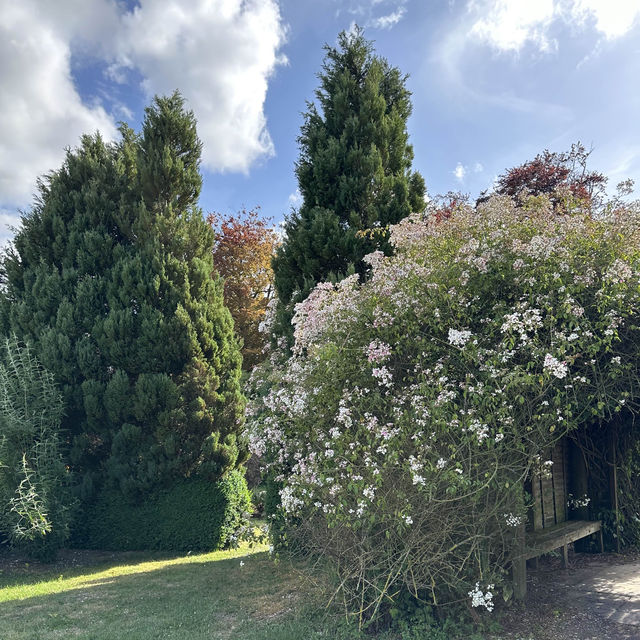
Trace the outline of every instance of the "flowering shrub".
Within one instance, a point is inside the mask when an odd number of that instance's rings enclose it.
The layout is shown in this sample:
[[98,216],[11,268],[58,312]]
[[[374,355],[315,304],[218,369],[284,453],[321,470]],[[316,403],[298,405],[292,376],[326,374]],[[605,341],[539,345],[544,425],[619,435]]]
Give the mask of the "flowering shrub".
[[322,283],[296,308],[294,357],[287,359],[274,352],[268,366],[254,373],[254,382],[269,393],[255,393],[249,412],[251,446],[280,484],[281,518],[289,525],[288,538],[304,542],[305,547],[332,559],[340,574],[345,603],[366,621],[404,590],[436,604],[459,601],[491,610],[496,592],[509,597],[508,568],[516,530],[526,519],[525,478],[546,468],[543,451],[570,430],[635,404],[638,388],[638,320],[640,309],[640,214],[632,207],[595,218],[582,213],[558,216],[544,196],[534,199],[524,212],[505,197],[495,197],[475,209],[460,207],[452,217],[412,216],[390,229],[395,256],[369,255],[370,278],[361,285],[355,275],[335,285]]

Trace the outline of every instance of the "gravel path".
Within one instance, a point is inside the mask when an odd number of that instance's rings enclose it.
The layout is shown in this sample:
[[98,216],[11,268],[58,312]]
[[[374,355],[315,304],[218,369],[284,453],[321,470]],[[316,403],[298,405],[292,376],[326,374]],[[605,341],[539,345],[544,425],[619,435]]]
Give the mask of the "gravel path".
[[506,615],[502,625],[509,632],[501,638],[512,640],[640,640],[640,556],[636,553],[623,555],[611,554],[576,554],[571,557],[570,568],[566,570],[561,569],[559,558],[549,558],[541,561],[539,570],[529,572],[528,595],[525,607],[512,609]]

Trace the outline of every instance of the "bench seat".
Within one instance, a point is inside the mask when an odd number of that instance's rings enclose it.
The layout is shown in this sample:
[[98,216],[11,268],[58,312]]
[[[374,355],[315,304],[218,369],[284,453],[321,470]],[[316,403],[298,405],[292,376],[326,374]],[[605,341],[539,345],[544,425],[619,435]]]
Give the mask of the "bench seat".
[[591,521],[575,520],[573,521],[565,521],[536,531],[523,533],[523,543],[521,547],[522,551],[515,556],[512,564],[514,588],[514,595],[519,599],[523,599],[526,594],[526,561],[530,559],[537,559],[539,556],[559,548],[563,548],[563,567],[568,567],[568,544],[591,535],[598,533],[601,550],[603,552],[602,522],[598,521]]
[[[525,560],[532,559],[561,547],[565,547],[570,543],[599,532],[602,538],[602,523],[599,521],[588,521],[576,520],[562,522],[549,527],[525,534]],[[600,540],[602,548],[602,539]]]

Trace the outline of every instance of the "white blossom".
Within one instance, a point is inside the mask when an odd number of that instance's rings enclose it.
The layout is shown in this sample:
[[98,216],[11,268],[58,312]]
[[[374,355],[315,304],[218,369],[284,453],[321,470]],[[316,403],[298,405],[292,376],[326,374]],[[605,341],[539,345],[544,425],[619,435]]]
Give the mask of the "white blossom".
[[464,347],[471,337],[472,333],[468,330],[457,330],[449,327],[448,335],[448,339],[450,344],[460,347]]
[[560,361],[550,354],[546,353],[543,368],[556,377],[560,379],[565,378],[568,372],[568,368],[566,362]]
[[374,340],[368,346],[365,350],[369,362],[376,363],[381,363],[388,359],[392,352],[390,345],[380,341]]
[[591,500],[585,493],[582,497],[574,497],[571,493],[568,496],[567,506],[573,509],[587,507]]
[[487,585],[487,591],[483,593],[482,589],[480,589],[480,585],[477,581],[474,588],[467,593],[471,599],[471,607],[485,607],[490,613],[494,607],[492,590],[495,586],[492,584]]
[[523,520],[524,519],[520,516],[511,513],[507,514],[504,514],[505,521],[508,527],[516,527],[522,524]]
[[303,506],[304,502],[298,497],[294,495],[294,490],[291,485],[287,485],[280,490],[280,495],[281,503],[283,508],[286,513],[294,513],[298,509]]
[[393,378],[391,372],[386,368],[388,367],[382,366],[384,367],[374,368],[372,372],[373,377],[377,378],[379,385],[387,387],[391,387]]

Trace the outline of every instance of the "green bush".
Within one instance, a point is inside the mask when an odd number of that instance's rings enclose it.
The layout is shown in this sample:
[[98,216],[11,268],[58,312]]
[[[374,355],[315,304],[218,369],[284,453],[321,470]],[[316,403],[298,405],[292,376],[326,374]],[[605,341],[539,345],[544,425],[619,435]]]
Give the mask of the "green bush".
[[199,478],[182,479],[169,488],[156,490],[135,504],[126,500],[118,490],[104,491],[101,496],[83,509],[82,520],[74,528],[73,543],[76,547],[110,550],[208,551],[222,548],[231,544],[236,533],[244,524],[251,507],[250,496],[243,473],[236,469],[215,483]]
[[0,543],[7,542],[14,547],[43,560],[51,559],[67,539],[72,501],[68,490],[69,474],[60,452],[60,424],[63,413],[62,399],[51,374],[41,366],[28,345],[21,344],[14,336],[4,340],[0,347]]

